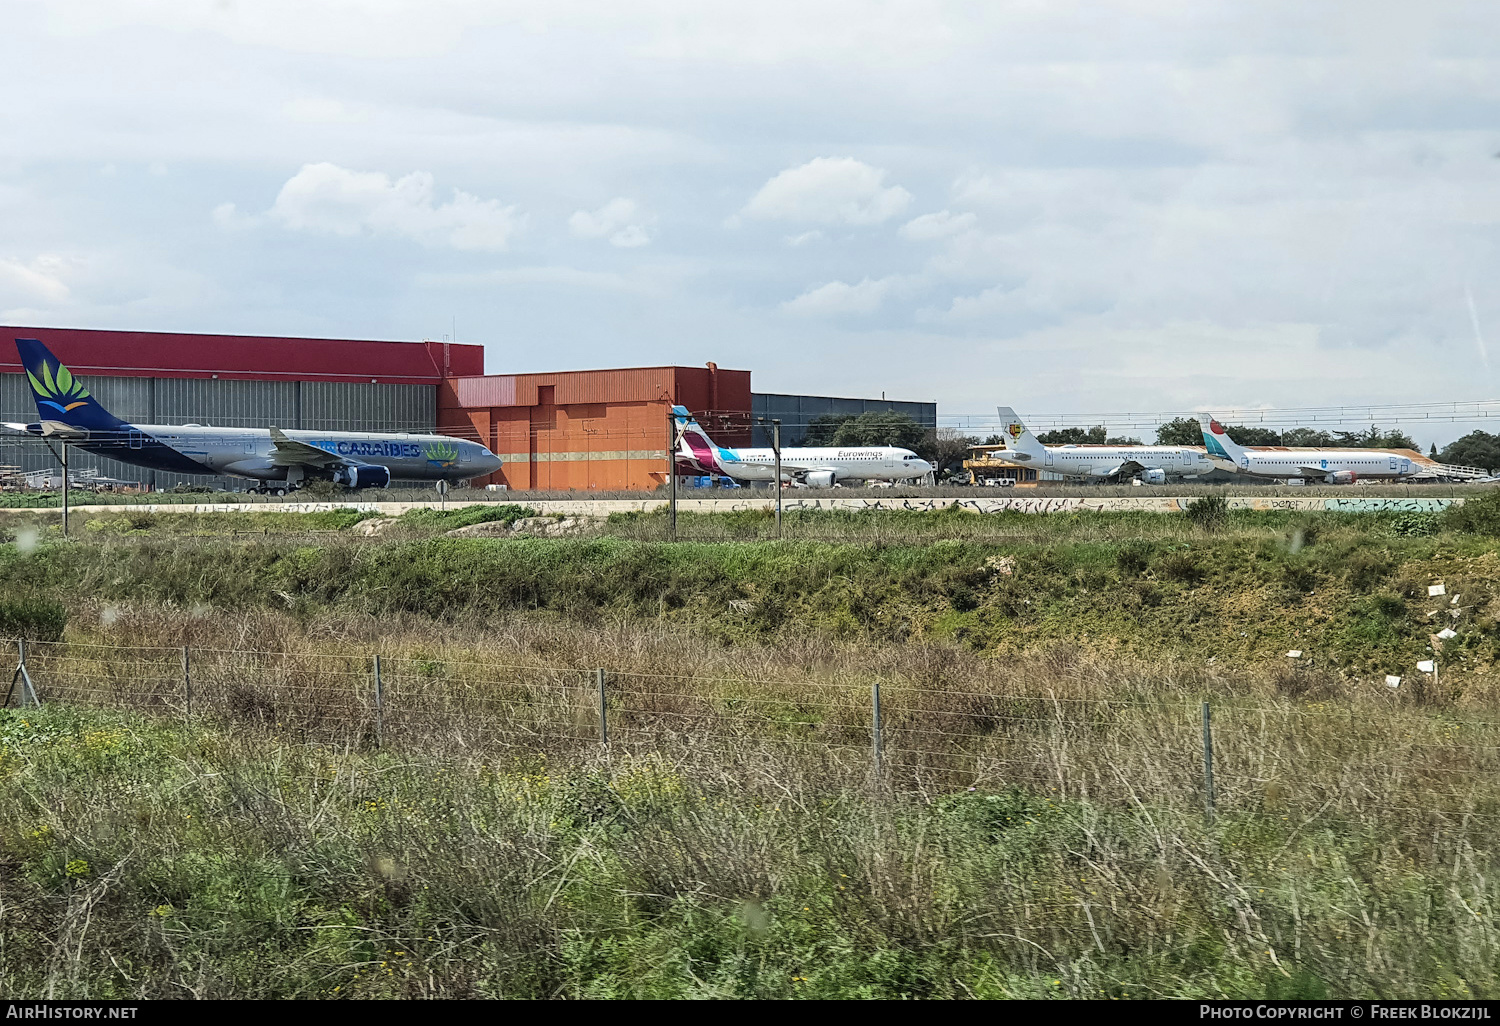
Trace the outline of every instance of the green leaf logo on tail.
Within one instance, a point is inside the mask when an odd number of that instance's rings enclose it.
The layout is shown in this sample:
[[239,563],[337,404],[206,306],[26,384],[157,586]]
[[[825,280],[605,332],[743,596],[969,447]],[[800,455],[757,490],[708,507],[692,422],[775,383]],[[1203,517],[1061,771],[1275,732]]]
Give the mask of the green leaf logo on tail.
[[65,366],[58,363],[55,376],[50,365],[44,362],[41,366],[41,380],[28,369],[27,376],[40,404],[51,406],[65,413],[86,405],[90,394]]
[[432,443],[424,446],[424,453],[429,463],[444,469],[454,464],[459,459],[459,451],[456,445],[449,443]]

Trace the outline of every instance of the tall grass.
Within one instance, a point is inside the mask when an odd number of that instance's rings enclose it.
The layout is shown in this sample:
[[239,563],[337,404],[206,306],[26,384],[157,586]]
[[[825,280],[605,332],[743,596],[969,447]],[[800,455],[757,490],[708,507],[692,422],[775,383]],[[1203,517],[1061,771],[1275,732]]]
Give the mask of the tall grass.
[[[164,707],[154,716],[63,708],[0,712],[0,866],[8,909],[0,925],[0,966],[11,995],[60,997],[499,997],[1492,996],[1498,888],[1487,861],[1498,837],[1493,723],[1462,711],[1339,691],[1340,685],[1056,655],[985,673],[996,692],[975,698],[956,685],[978,686],[961,652],[883,653],[938,690],[890,681],[891,733],[929,728],[980,738],[922,759],[890,742],[884,781],[852,737],[787,736],[814,703],[828,722],[854,728],[865,688],[825,669],[793,688],[751,680],[617,680],[621,706],[608,750],[587,736],[588,718],[507,718],[493,709],[407,721],[374,750],[367,722],[314,737],[272,705],[215,705],[189,720]],[[1204,822],[1193,700],[1217,693],[1218,817]],[[494,671],[516,710],[543,694],[538,672]],[[789,706],[759,719],[728,703],[756,698]],[[241,670],[242,687],[289,690]],[[836,693],[810,704],[806,696],[831,683]]]
[[[1381,518],[1230,519],[1221,530],[1052,518],[1008,539],[781,545],[584,540],[353,539],[347,530],[225,538],[162,535],[151,522],[0,551],[0,584],[10,602],[59,603],[68,613],[62,641],[29,644],[29,668],[47,708],[0,710],[0,973],[13,997],[1023,996],[1486,997],[1495,994],[1500,893],[1488,856],[1500,841],[1500,696],[1494,688],[1496,543],[1471,534],[1398,534]],[[1213,705],[1217,807],[1204,816],[1200,702]],[[1454,624],[1438,684],[1411,669],[1437,623]],[[872,684],[882,690],[883,762],[873,760]],[[604,668],[608,746],[601,744],[595,668]],[[375,707],[372,661],[382,655],[382,706]]]

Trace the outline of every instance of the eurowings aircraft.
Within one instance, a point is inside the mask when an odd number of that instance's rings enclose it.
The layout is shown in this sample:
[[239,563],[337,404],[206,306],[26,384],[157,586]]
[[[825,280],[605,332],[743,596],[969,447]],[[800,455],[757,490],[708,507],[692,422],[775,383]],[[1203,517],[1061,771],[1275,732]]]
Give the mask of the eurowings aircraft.
[[[896,447],[850,447],[781,448],[782,481],[799,482],[812,487],[830,487],[839,482],[853,480],[883,480],[896,481],[920,478],[933,472],[934,466],[907,449]],[[772,481],[775,477],[775,454],[772,448],[727,448],[716,445],[684,406],[673,406],[673,412],[678,438],[676,453],[678,462],[687,464],[703,474],[719,474],[743,481]]]
[[1235,443],[1216,419],[1204,416],[1201,426],[1208,456],[1215,465],[1230,472],[1263,478],[1316,480],[1329,484],[1350,484],[1361,478],[1401,478],[1415,475],[1418,470],[1416,463],[1408,457],[1382,450],[1350,451],[1345,450],[1281,449],[1249,451]]
[[2,425],[11,430],[63,441],[85,451],[149,469],[189,475],[223,475],[259,481],[259,490],[283,494],[313,479],[331,480],[352,488],[385,487],[394,479],[408,481],[458,481],[488,475],[500,469],[502,461],[479,443],[439,435],[291,430],[276,428],[226,428],[192,424],[176,426],[138,425],[121,421],[102,406],[38,339],[15,339],[39,413],[38,423]]
[[1138,476],[1147,484],[1165,483],[1167,476],[1195,476],[1210,473],[1214,467],[1204,452],[1196,447],[1170,446],[1044,445],[1026,427],[1011,407],[997,407],[1008,448],[996,454],[1002,459],[1063,476],[1100,480],[1126,480]]

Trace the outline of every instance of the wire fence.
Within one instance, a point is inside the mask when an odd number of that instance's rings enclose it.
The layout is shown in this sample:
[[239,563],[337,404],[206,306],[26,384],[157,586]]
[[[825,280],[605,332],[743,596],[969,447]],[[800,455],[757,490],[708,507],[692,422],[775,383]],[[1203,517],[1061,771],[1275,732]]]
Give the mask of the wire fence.
[[1122,700],[941,689],[873,677],[791,680],[620,671],[606,668],[508,664],[456,658],[389,658],[358,652],[303,652],[26,642],[17,645],[6,706],[49,704],[128,710],[246,732],[266,731],[300,742],[349,745],[418,753],[457,749],[484,759],[519,753],[661,753],[681,762],[719,766],[755,761],[794,772],[812,766],[890,788],[924,790],[1014,784],[1061,797],[1200,808],[1209,816],[1235,810],[1313,817],[1389,814],[1500,820],[1500,721],[1412,703],[1393,694],[1356,702],[1187,698],[1181,695]]

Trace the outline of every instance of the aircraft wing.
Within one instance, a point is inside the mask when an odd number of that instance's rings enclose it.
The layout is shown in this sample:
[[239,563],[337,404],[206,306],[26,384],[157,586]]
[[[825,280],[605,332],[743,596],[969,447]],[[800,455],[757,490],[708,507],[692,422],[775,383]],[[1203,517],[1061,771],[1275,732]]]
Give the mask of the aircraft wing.
[[1137,461],[1131,460],[1126,460],[1106,472],[1101,476],[1111,478],[1128,475],[1133,476],[1147,469]]
[[27,424],[4,422],[0,422],[0,427],[7,431],[22,434],[29,434],[26,430]]
[[1307,474],[1316,475],[1325,475],[1336,472],[1326,468],[1308,465],[1303,465],[1298,469]]
[[272,463],[277,466],[310,466],[322,469],[360,465],[359,461],[349,460],[307,443],[288,438],[282,430],[272,426],[270,431],[274,444],[271,454]]

